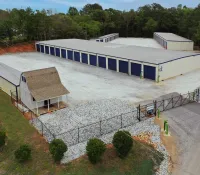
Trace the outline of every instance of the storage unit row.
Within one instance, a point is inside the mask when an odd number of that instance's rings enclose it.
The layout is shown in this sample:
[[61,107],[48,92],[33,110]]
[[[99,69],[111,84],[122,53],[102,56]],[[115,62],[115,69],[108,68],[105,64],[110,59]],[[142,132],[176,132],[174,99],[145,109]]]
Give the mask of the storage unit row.
[[117,32],[116,34],[112,34],[100,37],[101,38],[96,39],[97,42],[108,42],[113,40],[117,38],[119,38],[119,34]]
[[154,34],[154,38],[160,45],[166,49],[167,49],[167,41],[158,36],[159,35]]
[[94,66],[96,66],[107,69],[132,75],[138,76],[142,76],[147,79],[156,80],[156,65],[145,64],[126,59],[115,58],[111,56],[101,55],[93,53],[87,53],[87,52],[70,49],[53,46],[48,45],[36,44],[36,50],[43,53],[71,60]]

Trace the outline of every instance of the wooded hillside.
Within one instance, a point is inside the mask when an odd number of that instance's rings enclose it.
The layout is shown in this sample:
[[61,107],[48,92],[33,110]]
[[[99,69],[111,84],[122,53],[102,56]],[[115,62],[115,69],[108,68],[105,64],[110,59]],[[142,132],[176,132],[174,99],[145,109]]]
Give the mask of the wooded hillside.
[[177,7],[169,8],[165,8],[158,4],[155,3],[141,7],[136,11],[132,10],[128,11],[121,11],[110,8],[111,9],[103,9],[101,5],[97,4],[87,4],[79,11],[74,7],[70,7],[67,13],[53,13],[52,10],[41,10],[43,11],[35,10],[35,11],[30,8],[24,9],[0,10],[0,38],[1,44],[8,45],[13,43],[25,41],[42,40],[72,38],[78,38],[87,39],[94,38],[101,35],[116,32],[120,34],[120,37],[152,37],[154,32],[171,32],[185,37],[194,40],[196,45],[200,45],[200,4],[195,8],[190,8],[180,5]]

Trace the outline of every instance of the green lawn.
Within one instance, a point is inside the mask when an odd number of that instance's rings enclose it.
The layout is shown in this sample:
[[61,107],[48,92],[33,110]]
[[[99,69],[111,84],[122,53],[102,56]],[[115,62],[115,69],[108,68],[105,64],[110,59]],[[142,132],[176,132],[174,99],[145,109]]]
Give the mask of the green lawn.
[[[11,104],[10,97],[1,91],[0,92],[0,122],[2,126],[6,131],[8,139],[7,145],[0,154],[0,174],[15,175],[52,175],[56,174],[61,175],[119,175],[124,174],[129,175],[151,175],[154,165],[157,164],[159,165],[162,160],[162,155],[154,150],[151,146],[141,146],[141,143],[134,141],[134,145],[129,155],[126,159],[122,160],[117,157],[114,148],[108,148],[102,159],[102,162],[96,165],[91,165],[86,156],[85,156],[68,164],[61,166],[55,165],[52,160],[51,156],[48,151],[48,144],[44,140],[28,122],[18,110]],[[24,164],[17,163],[14,157],[14,152],[22,143],[27,143],[31,145],[32,149],[32,159],[28,162]]]

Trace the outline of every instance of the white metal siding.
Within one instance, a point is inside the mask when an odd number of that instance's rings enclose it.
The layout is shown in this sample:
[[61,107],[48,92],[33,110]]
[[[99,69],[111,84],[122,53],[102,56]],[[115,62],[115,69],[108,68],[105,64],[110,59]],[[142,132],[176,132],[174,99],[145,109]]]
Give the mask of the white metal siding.
[[160,80],[164,80],[170,78],[183,74],[190,72],[196,69],[200,68],[200,55],[198,56],[193,56],[176,60],[174,61],[165,63],[160,65],[159,68],[161,70],[162,68],[162,71],[160,71],[159,70]]
[[3,91],[9,95],[11,95],[10,91],[11,93],[11,91],[14,92],[12,91],[16,92],[16,86],[11,83],[10,82],[6,80],[1,77],[0,78],[0,87]]
[[193,50],[194,44],[193,42],[172,42],[168,41],[167,44],[167,49],[170,50],[176,50],[189,51]]

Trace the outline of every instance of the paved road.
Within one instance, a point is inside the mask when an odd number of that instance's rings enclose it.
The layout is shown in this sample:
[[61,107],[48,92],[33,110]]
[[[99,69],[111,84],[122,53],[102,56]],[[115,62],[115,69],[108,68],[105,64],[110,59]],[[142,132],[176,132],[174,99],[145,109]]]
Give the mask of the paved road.
[[200,175],[200,104],[196,103],[192,103],[181,107],[175,108],[171,110],[163,112],[163,116],[168,120],[170,128],[170,130],[175,137],[177,138],[178,162],[175,163],[176,171],[172,174],[177,175]]

